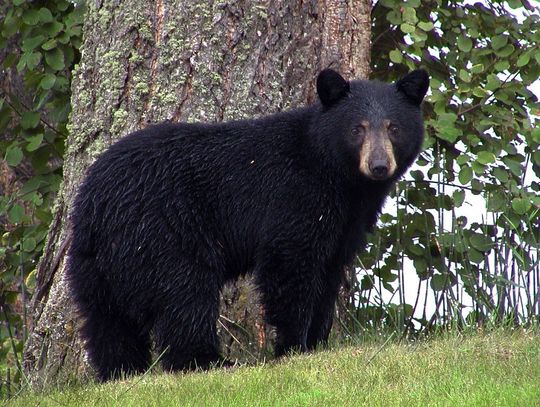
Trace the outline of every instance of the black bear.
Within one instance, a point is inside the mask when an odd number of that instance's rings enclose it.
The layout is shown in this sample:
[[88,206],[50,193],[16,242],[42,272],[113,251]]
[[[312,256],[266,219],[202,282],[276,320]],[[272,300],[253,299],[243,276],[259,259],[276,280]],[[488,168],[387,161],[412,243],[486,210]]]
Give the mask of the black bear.
[[210,366],[221,359],[216,328],[221,287],[229,280],[252,272],[261,297],[267,322],[276,328],[275,355],[280,356],[291,350],[308,351],[327,340],[332,323],[335,302],[344,268],[362,246],[365,234],[372,229],[390,188],[418,156],[423,140],[423,121],[420,107],[430,82],[425,70],[413,71],[394,84],[371,81],[347,81],[334,70],[322,70],[317,79],[318,102],[307,107],[254,119],[214,124],[162,123],[128,135],[102,154],[89,170],[78,192],[71,215],[72,237],[66,273],[76,305],[83,320],[81,331],[90,361],[102,381],[117,377],[121,373],[142,373],[151,363],[151,337],[167,371]]

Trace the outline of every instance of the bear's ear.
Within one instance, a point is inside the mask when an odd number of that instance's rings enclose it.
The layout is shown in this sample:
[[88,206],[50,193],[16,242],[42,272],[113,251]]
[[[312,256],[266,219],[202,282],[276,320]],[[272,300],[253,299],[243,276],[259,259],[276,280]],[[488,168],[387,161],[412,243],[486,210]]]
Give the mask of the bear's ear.
[[411,72],[397,82],[396,85],[398,91],[403,93],[410,101],[416,105],[420,105],[428,89],[429,85],[429,76],[427,72],[423,69],[419,69]]
[[338,73],[331,69],[325,69],[318,74],[317,81],[317,93],[322,103],[326,108],[332,105],[347,94],[350,89],[349,83]]

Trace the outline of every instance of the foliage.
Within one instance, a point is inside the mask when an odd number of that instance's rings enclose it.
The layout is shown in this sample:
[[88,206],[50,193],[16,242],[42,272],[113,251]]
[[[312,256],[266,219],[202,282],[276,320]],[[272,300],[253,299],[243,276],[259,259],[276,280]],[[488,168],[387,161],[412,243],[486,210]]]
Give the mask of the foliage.
[[0,53],[5,56],[1,65],[3,91],[0,100],[0,134],[4,135],[0,140],[0,154],[4,160],[0,183],[0,234],[1,238],[0,251],[0,321],[0,365],[4,377],[9,377],[6,366],[18,366],[10,380],[16,380],[20,369],[20,354],[26,334],[27,302],[29,290],[33,284],[33,273],[42,251],[50,220],[54,196],[58,189],[62,174],[62,160],[68,115],[70,111],[70,71],[79,59],[78,49],[81,42],[82,8],[67,0],[33,1],[15,0],[0,5]]
[[81,386],[68,386],[47,393],[31,394],[28,390],[19,397],[9,401],[13,406],[114,406],[361,406],[532,406],[540,403],[540,389],[537,382],[540,372],[539,355],[540,338],[537,333],[517,331],[512,334],[497,332],[487,335],[462,336],[454,333],[428,341],[400,342],[396,340],[367,342],[339,349],[290,358],[282,362],[234,369],[218,369],[208,372],[177,375],[153,373],[113,383]]
[[[398,328],[425,328],[437,323],[482,323],[509,318],[517,323],[539,320],[540,308],[536,294],[540,288],[540,222],[540,146],[539,105],[528,87],[540,77],[540,13],[525,1],[496,1],[465,5],[460,1],[434,0],[379,0],[373,8],[373,77],[386,81],[394,80],[412,68],[423,67],[431,74],[431,93],[425,106],[427,138],[421,158],[408,179],[399,184],[395,196],[396,213],[383,215],[378,233],[372,236],[369,250],[360,257],[360,266],[374,272],[362,272],[357,284],[353,306],[354,319],[362,326],[386,322]],[[404,287],[414,269],[419,280],[417,293],[406,301]],[[386,302],[384,291],[392,293],[399,304],[381,311],[377,306]],[[426,315],[426,299],[432,299],[435,310],[433,316]],[[374,318],[374,307],[382,314]],[[423,301],[423,312],[417,307]]]

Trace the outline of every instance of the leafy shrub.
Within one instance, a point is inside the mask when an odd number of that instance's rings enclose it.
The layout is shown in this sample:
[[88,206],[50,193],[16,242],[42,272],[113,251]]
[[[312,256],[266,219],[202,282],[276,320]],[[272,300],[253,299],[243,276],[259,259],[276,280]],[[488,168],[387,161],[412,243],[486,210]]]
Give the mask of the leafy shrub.
[[[0,97],[0,134],[4,135],[0,140],[0,154],[4,160],[0,169],[0,271],[0,367],[7,382],[16,381],[20,375],[20,356],[26,335],[27,307],[29,295],[34,284],[34,271],[43,249],[51,215],[53,201],[62,177],[62,161],[67,120],[70,110],[70,90],[71,70],[80,58],[78,50],[81,42],[83,7],[64,0],[36,1],[13,0],[0,5],[0,54],[2,59],[0,82],[3,91]],[[12,375],[7,369],[18,367]]]

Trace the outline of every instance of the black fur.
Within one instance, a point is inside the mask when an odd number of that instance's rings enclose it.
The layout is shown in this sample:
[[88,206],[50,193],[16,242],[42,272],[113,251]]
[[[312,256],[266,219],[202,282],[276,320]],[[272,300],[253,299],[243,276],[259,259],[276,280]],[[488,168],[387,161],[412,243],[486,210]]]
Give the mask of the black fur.
[[[293,349],[305,351],[328,339],[335,301],[344,268],[362,245],[365,232],[371,230],[392,183],[405,172],[419,152],[423,136],[423,124],[417,99],[425,93],[425,82],[409,81],[405,93],[394,85],[364,81],[347,82],[348,92],[343,92],[343,83],[330,73],[331,81],[323,86],[332,106],[315,105],[257,119],[216,124],[159,124],[129,135],[111,147],[91,166],[77,196],[71,216],[73,238],[69,252],[67,274],[77,308],[84,319],[82,330],[91,362],[96,368],[101,381],[116,377],[120,372],[135,373],[148,369],[152,334],[165,369],[175,370],[207,366],[220,359],[216,327],[220,290],[225,282],[246,273],[253,273],[262,297],[266,320],[277,328],[276,356]],[[358,172],[359,147],[350,137],[352,127],[367,117],[373,124],[389,118],[400,127],[400,138],[393,143],[398,169],[391,179],[374,182]],[[418,96],[411,104],[410,93]],[[330,83],[342,87],[333,91]]]
[[420,69],[414,71],[405,77],[399,80],[396,85],[399,91],[403,92],[415,105],[420,105],[426,93],[429,86],[429,77],[426,71]]
[[317,79],[317,91],[320,101],[324,106],[329,107],[342,98],[350,91],[350,85],[340,74],[330,69],[326,69],[321,71]]

